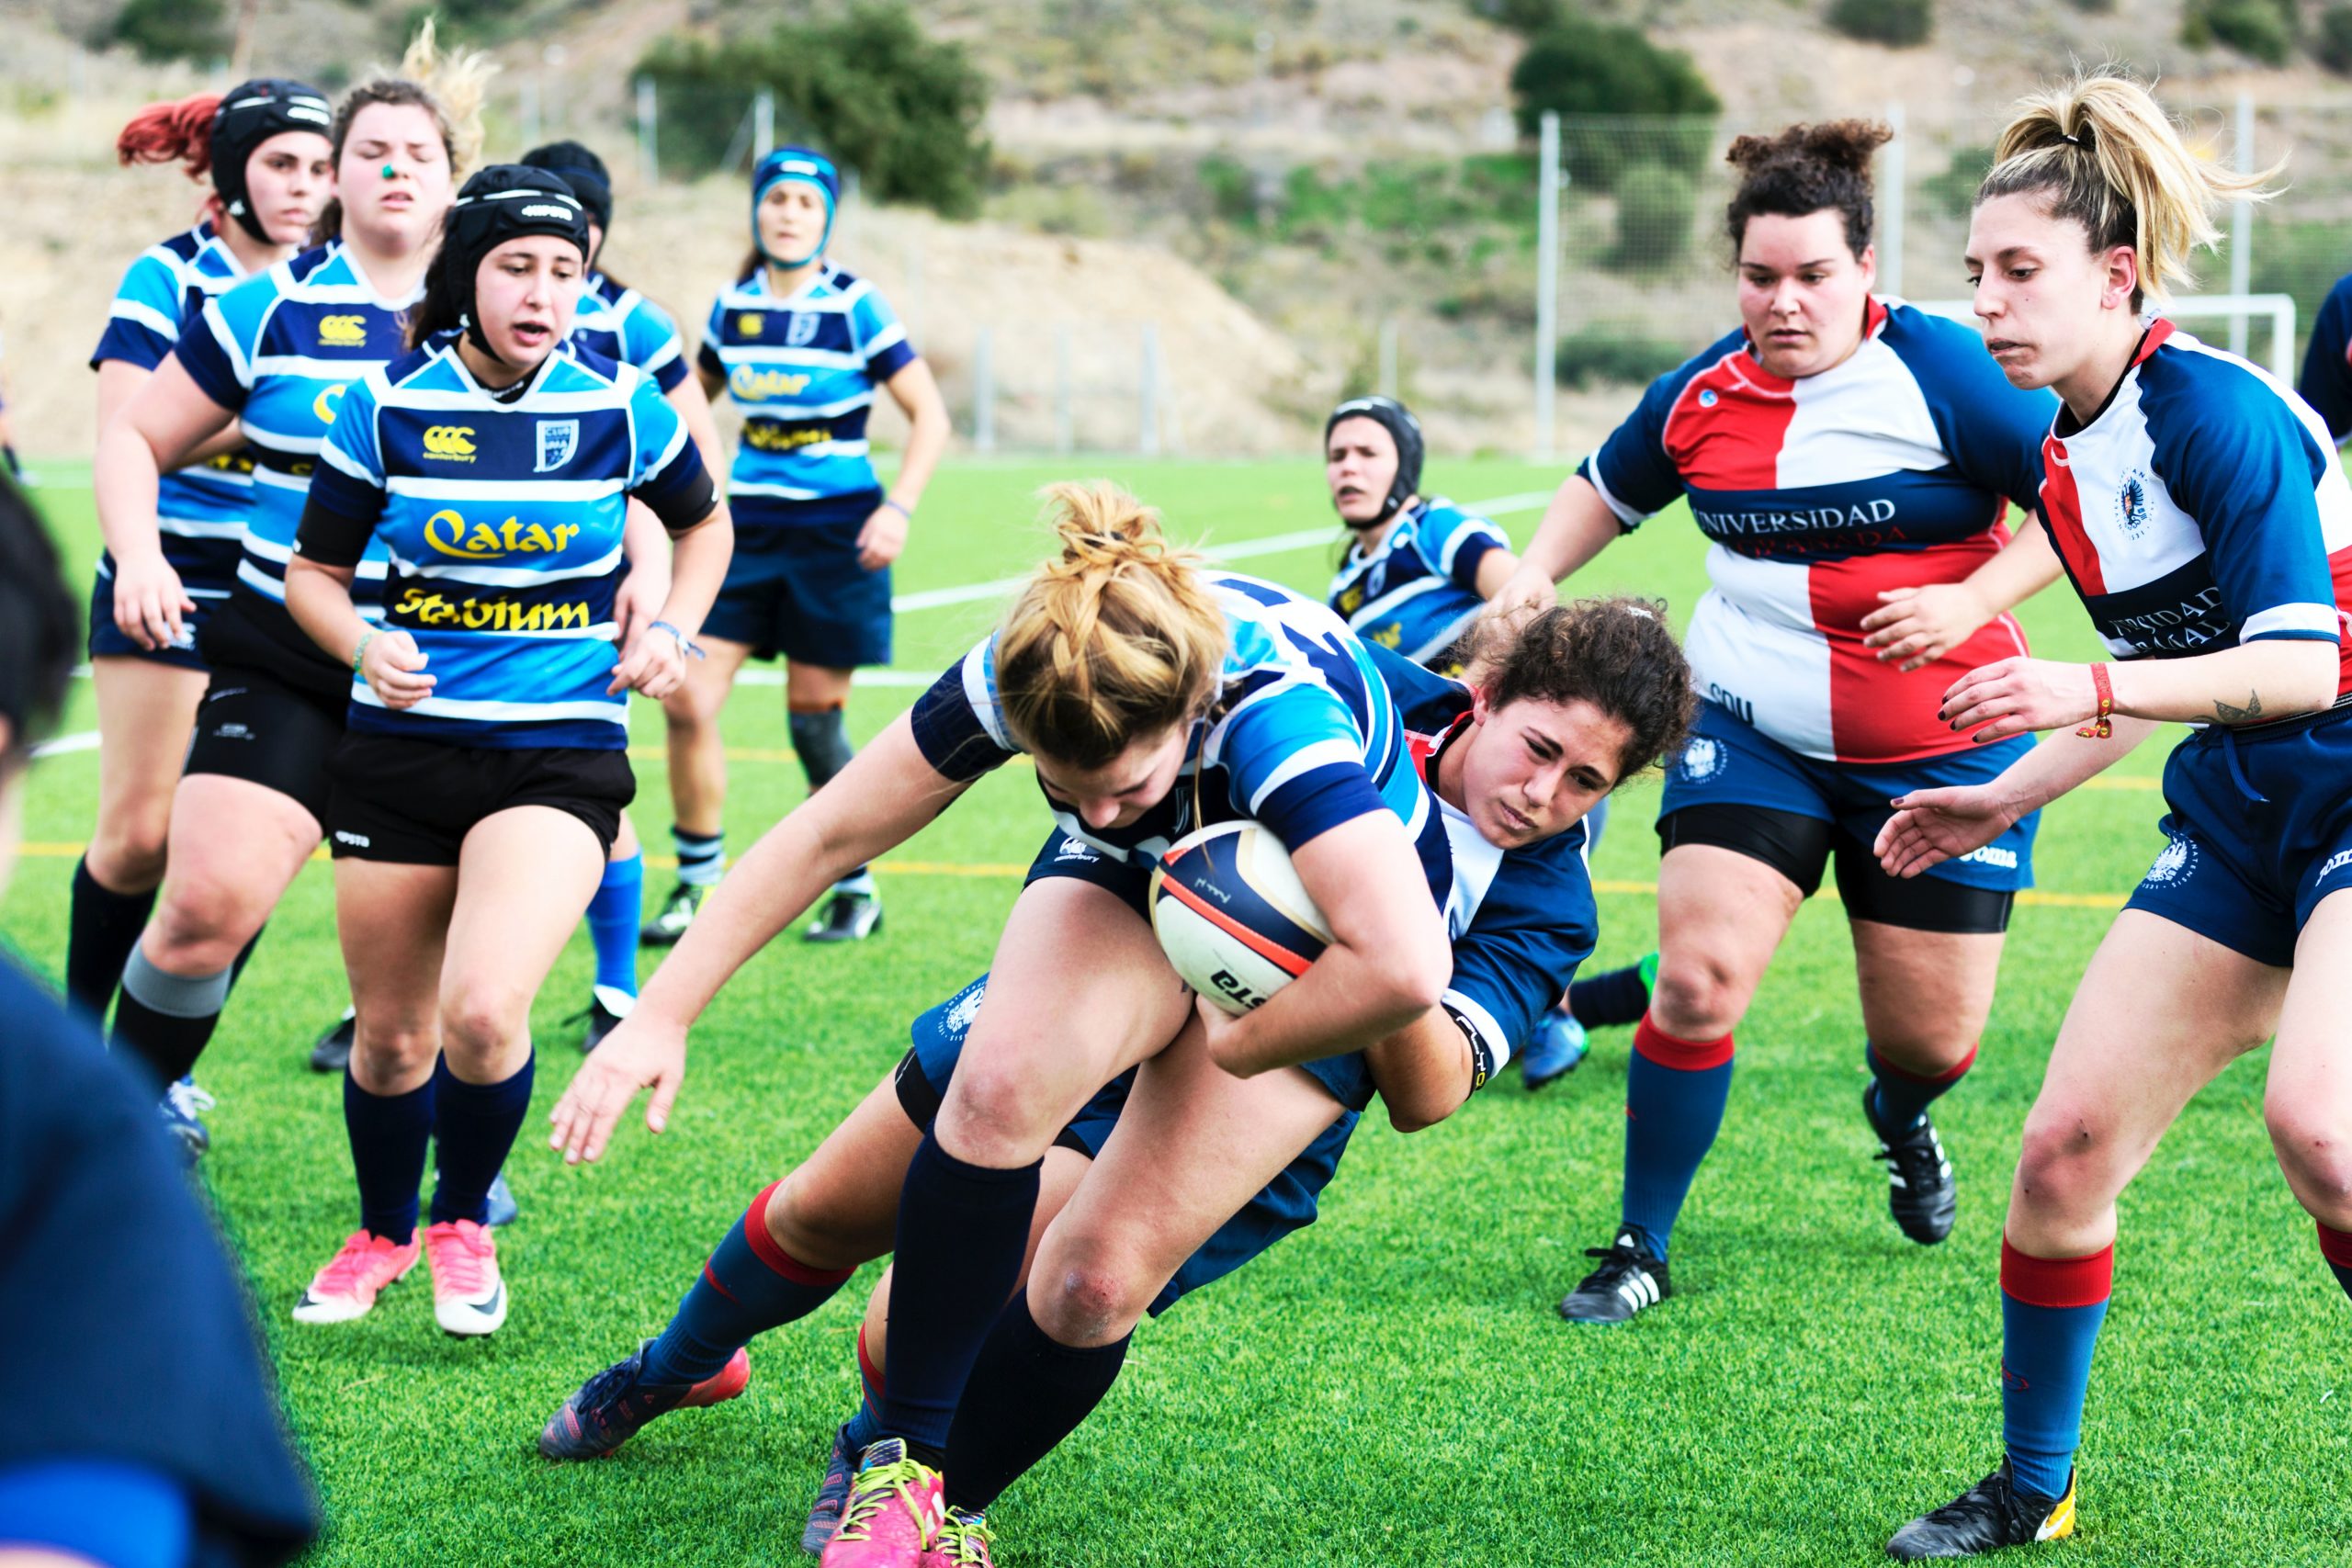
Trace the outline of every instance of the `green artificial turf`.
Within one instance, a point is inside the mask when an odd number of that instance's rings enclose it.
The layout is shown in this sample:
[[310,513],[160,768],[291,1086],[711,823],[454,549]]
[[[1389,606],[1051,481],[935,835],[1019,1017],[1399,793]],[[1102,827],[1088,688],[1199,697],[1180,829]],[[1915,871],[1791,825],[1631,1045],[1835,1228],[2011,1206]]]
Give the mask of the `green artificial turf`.
[[[1602,1032],[1580,1070],[1537,1096],[1508,1076],[1442,1126],[1406,1138],[1368,1119],[1312,1229],[1138,1333],[1123,1382],[1073,1441],[1008,1494],[994,1516],[1004,1565],[1868,1563],[1894,1526],[1970,1485],[1999,1458],[1997,1235],[2018,1132],[2073,986],[2117,902],[2158,846],[2155,745],[2046,814],[2036,861],[2044,895],[2019,908],[1978,1067],[1936,1113],[1960,1173],[1962,1218],[1948,1244],[1922,1250],[1894,1231],[1858,1103],[1864,1076],[1849,945],[1834,903],[1806,908],[1747,1018],[1726,1125],[1674,1237],[1674,1299],[1621,1331],[1569,1327],[1552,1310],[1615,1219],[1627,1033]],[[514,1315],[492,1339],[461,1344],[436,1331],[422,1271],[358,1324],[304,1329],[287,1310],[356,1217],[336,1085],[304,1068],[309,1041],[345,1004],[326,865],[308,867],[273,920],[198,1076],[220,1098],[204,1174],[249,1272],[298,1438],[315,1469],[330,1521],[319,1564],[790,1563],[832,1428],[855,1401],[853,1335],[874,1269],[816,1315],[759,1342],[745,1397],[658,1423],[611,1462],[558,1469],[532,1450],[541,1421],[579,1382],[661,1325],[708,1249],[757,1189],[791,1168],[899,1058],[913,1014],[981,970],[1046,818],[1024,770],[1008,768],[880,866],[889,920],[878,941],[824,950],[785,939],[740,974],[699,1028],[679,1113],[659,1139],[634,1119],[599,1168],[561,1169],[539,1134],[577,1057],[565,1016],[586,1003],[590,951],[577,937],[539,998],[536,1116],[508,1168],[524,1218],[501,1239]],[[2109,1563],[2343,1562],[2352,1536],[2352,1381],[2343,1354],[2352,1320],[2267,1153],[2257,1052],[2193,1103],[2124,1201],[2116,1286],[2086,1424],[2080,1539],[2041,1560]],[[1175,533],[1229,544],[1327,524],[1317,466],[1099,460],[949,464],[931,491],[898,578],[902,594],[1006,576],[1042,552],[1032,491],[1060,474],[1112,473],[1165,509]],[[40,968],[61,971],[72,856],[91,825],[98,759],[85,750],[43,761],[28,784],[26,855],[0,913],[0,931]],[[1654,945],[1655,781],[1628,786],[1594,869],[1604,888],[1598,971]],[[801,797],[775,687],[741,688],[728,715],[735,852]],[[1578,583],[1663,594],[1681,619],[1702,585],[1699,539],[1672,515],[1607,551]],[[988,626],[996,604],[978,601],[900,616],[899,668],[935,671]],[[1435,486],[1465,502],[1548,489],[1557,472],[1487,460],[1433,464]],[[84,581],[96,538],[87,490],[60,468],[41,495]],[[2042,650],[2081,658],[2094,647],[2077,606],[2060,592],[2024,611]],[[1252,558],[1245,569],[1318,591],[1333,557],[1324,545]],[[662,764],[646,751],[635,818],[651,855],[668,850]],[[915,691],[869,686],[852,704],[853,732],[871,736]],[[638,705],[637,745],[660,747],[659,713]],[[94,726],[85,682],[64,728]],[[1523,540],[1534,510],[1501,519]]]

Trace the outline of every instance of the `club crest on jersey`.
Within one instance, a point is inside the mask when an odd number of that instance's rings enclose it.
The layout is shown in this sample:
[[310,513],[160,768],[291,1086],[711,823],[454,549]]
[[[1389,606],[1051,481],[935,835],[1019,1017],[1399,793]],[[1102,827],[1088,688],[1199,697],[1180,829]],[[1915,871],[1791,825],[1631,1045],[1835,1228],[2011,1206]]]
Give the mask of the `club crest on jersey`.
[[2154,888],[2173,886],[2184,882],[2195,872],[2198,852],[2192,841],[2183,837],[2173,837],[2155,858],[2143,880],[2142,886]]
[[1687,741],[1677,765],[1685,779],[1693,783],[1705,782],[1721,773],[1728,762],[1723,745],[1712,738],[1698,736]]
[[820,318],[816,312],[796,311],[789,316],[786,338],[786,346],[797,347],[807,346],[816,339],[820,326]]
[[1702,389],[1699,393],[1697,400],[1700,407],[1703,409],[1713,409],[1720,400],[1718,393],[1712,389]]
[[2126,537],[2137,538],[2149,522],[2149,507],[2143,476],[2136,471],[2127,475],[2118,493],[2117,501],[2119,520]]
[[473,442],[474,427],[445,424],[426,427],[422,435],[423,453],[426,458],[469,464],[475,460],[476,451]]
[[578,444],[581,423],[576,419],[567,420],[542,420],[537,423],[537,459],[534,471],[543,473],[560,468],[570,460]]
[[363,314],[336,314],[321,317],[318,321],[319,341],[322,346],[339,347],[363,347],[368,340],[367,321]]

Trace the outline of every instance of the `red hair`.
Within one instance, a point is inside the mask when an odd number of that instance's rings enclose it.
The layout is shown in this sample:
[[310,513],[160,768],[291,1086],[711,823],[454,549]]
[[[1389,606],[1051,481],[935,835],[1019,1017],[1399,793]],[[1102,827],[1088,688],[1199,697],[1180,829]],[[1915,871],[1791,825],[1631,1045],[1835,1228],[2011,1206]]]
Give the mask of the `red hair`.
[[221,96],[206,92],[181,100],[153,103],[139,110],[119,132],[115,147],[120,164],[182,163],[191,180],[201,180],[211,168],[211,130]]

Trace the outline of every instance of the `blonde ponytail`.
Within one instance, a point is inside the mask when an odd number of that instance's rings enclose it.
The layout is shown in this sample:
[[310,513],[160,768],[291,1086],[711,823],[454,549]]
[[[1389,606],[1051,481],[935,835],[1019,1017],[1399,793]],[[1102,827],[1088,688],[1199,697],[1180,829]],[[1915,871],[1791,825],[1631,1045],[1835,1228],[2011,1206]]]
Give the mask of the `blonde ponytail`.
[[[339,162],[354,119],[360,110],[375,103],[420,107],[432,117],[451,166],[453,186],[462,179],[480,157],[486,135],[481,116],[489,81],[500,67],[483,51],[462,50],[446,53],[438,47],[434,19],[426,17],[396,67],[377,66],[368,80],[349,90],[337,107],[330,133],[334,158]],[[332,198],[312,228],[314,244],[334,240],[341,231],[342,205],[339,198]]]
[[1997,141],[1994,166],[1978,189],[1977,203],[2003,196],[2049,193],[2049,214],[2080,222],[2095,253],[2130,244],[2137,254],[2140,285],[2132,301],[2136,310],[2145,297],[2160,300],[2193,280],[2188,265],[2194,249],[2216,245],[2221,234],[2211,217],[2216,205],[2233,198],[2267,199],[2276,192],[2267,186],[2285,161],[2259,174],[2237,175],[2196,156],[2146,86],[2114,68],[2103,68],[2026,96]]
[[1225,615],[1197,572],[1198,556],[1168,544],[1157,513],[1110,480],[1049,485],[1043,492],[1061,550],[1032,576],[998,631],[995,648],[999,695],[1013,736],[1030,751],[1080,769],[1099,768],[1116,759],[1132,742],[1162,733],[1204,713],[1217,693],[1229,637]]

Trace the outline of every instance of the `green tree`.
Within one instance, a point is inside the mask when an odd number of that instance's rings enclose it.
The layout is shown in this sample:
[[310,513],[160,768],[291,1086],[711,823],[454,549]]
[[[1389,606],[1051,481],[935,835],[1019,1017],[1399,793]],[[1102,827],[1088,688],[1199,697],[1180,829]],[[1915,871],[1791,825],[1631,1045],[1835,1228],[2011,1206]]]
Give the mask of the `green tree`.
[[1649,163],[1695,175],[1707,158],[1721,102],[1688,54],[1654,46],[1636,28],[1572,18],[1530,42],[1510,78],[1521,132],[1532,137],[1545,111],[1556,112],[1567,120],[1584,117],[1659,117],[1678,122],[1647,127],[1587,127],[1571,124],[1564,130],[1563,152],[1571,179],[1582,187],[1612,190],[1624,168]]
[[111,24],[111,40],[130,45],[142,59],[154,62],[216,59],[226,54],[229,45],[223,0],[130,0]]

